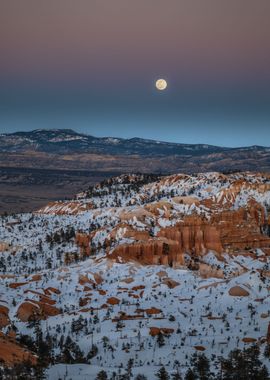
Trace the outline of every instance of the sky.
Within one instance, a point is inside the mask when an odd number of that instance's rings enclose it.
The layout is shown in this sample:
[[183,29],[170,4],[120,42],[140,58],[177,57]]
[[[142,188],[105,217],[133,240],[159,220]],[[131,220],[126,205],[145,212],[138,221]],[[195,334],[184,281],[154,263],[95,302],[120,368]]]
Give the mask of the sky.
[[[96,136],[139,137],[186,143],[205,143],[225,146],[270,145],[270,0],[69,0],[0,0],[0,132],[10,132],[43,128],[69,128]],[[169,84],[165,91],[155,90],[155,81],[159,78],[165,78]]]

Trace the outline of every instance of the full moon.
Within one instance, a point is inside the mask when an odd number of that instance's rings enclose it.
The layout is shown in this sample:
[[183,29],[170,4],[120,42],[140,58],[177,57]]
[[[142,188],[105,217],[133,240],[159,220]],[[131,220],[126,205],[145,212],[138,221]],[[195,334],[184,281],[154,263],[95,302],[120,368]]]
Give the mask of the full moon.
[[156,87],[158,90],[162,90],[161,91],[166,89],[167,87],[167,83],[165,79],[158,79],[156,82]]

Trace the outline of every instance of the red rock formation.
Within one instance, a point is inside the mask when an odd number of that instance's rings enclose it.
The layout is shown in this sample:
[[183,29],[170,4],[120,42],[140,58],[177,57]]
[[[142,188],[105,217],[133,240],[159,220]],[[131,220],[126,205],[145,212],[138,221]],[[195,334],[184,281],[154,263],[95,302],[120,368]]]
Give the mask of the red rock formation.
[[121,260],[129,261],[131,260],[138,261],[143,264],[149,265],[153,264],[172,265],[184,265],[184,257],[181,251],[179,243],[175,241],[164,238],[152,238],[147,241],[137,242],[130,244],[125,244],[117,246],[114,250],[112,254],[110,254],[110,258],[116,259],[121,258]]
[[114,318],[113,317],[112,322],[118,322],[120,320],[132,320],[145,319],[144,316],[145,315],[139,315],[141,314],[135,315],[128,315],[122,312],[119,316],[119,317]]
[[109,239],[106,240],[109,245],[111,240],[115,241],[120,230],[121,230],[121,233],[122,237],[127,238],[132,238],[136,240],[148,240],[150,236],[149,235],[148,231],[145,230],[139,231],[133,228],[126,223],[120,223],[110,232],[109,236]]
[[36,274],[32,276],[31,281],[36,282],[36,281],[40,281],[42,278],[43,277],[39,274]]
[[218,269],[213,267],[213,266],[203,263],[199,263],[199,272],[201,277],[206,278],[213,278],[211,277],[220,278],[224,278],[224,274],[222,269]]
[[17,311],[17,318],[23,322],[28,322],[30,319],[35,318],[40,319],[40,312],[39,307],[29,302],[23,302],[19,307]]
[[169,335],[173,333],[174,331],[174,329],[168,328],[162,328],[154,327],[150,327],[150,329],[149,334],[154,337],[155,336],[159,335],[160,333],[165,335]]
[[[258,203],[254,200],[250,200],[245,208],[234,210],[223,208],[217,203],[212,199],[211,206],[212,215],[209,220],[196,214],[190,215],[185,217],[175,225],[170,227],[161,228],[156,237],[146,239],[146,233],[141,236],[137,235],[134,231],[129,236],[135,239],[134,243],[120,245],[116,247],[110,257],[114,259],[127,261],[134,260],[144,264],[158,264],[175,266],[180,265],[184,265],[184,253],[188,253],[193,256],[202,256],[211,250],[217,253],[221,257],[222,252],[232,252],[257,248],[261,248],[270,253],[270,238],[262,234],[263,229],[269,222],[269,218],[266,217],[263,206]],[[209,276],[209,268],[197,266],[201,271],[203,276]],[[222,271],[217,271],[210,274],[221,279],[223,275]],[[235,184],[235,192],[238,193],[240,184]],[[228,200],[232,194],[227,191],[226,196]],[[154,209],[150,207],[152,213],[156,213]]]
[[31,290],[27,290],[23,292],[26,293],[24,294],[30,293],[34,294],[38,296],[39,296],[39,298],[40,302],[51,305],[53,305],[57,302],[54,300],[53,300],[48,296],[39,292]]
[[171,203],[164,201],[160,201],[158,202],[152,203],[145,205],[145,207],[144,208],[152,214],[158,216],[160,215],[160,211],[162,211],[163,215],[167,218],[169,218],[171,214],[170,211],[173,207]]
[[239,286],[236,286],[232,287],[229,291],[229,295],[234,296],[246,297],[249,296],[249,292],[247,291],[243,288]]
[[198,351],[205,351],[206,348],[203,346],[194,346],[194,348]]
[[209,224],[209,222],[196,215],[191,215],[193,216],[188,216],[182,221],[172,227],[168,227],[164,228],[159,231],[158,235],[178,242],[180,247],[180,252],[183,253],[185,252],[197,255],[201,255],[205,254],[208,250],[212,250],[221,253],[222,251],[222,246],[220,237],[220,233],[214,225]]
[[75,240],[76,244],[80,247],[80,252],[82,256],[89,256],[91,252],[90,243],[91,239],[90,235],[82,233],[76,233]]
[[28,362],[32,363],[34,366],[37,362],[37,357],[27,349],[24,347],[18,344],[15,339],[9,336],[0,333],[0,362],[5,364],[5,366],[10,367],[16,364]]
[[61,294],[61,291],[58,289],[51,287],[49,287],[45,289],[44,292],[46,295],[51,295],[51,293],[53,293],[59,295]]
[[155,314],[159,314],[162,313],[162,310],[154,307],[150,307],[152,308],[144,309],[144,310],[147,314],[151,315]]
[[52,202],[48,203],[48,205],[35,212],[38,214],[44,214],[65,215],[76,215],[80,213],[84,212],[93,208],[92,204],[84,202],[82,203],[78,201],[71,201],[67,202],[57,201],[56,202]]
[[170,278],[165,278],[162,283],[166,285],[171,289],[172,289],[180,285],[180,283]]
[[255,201],[249,201],[247,208],[241,208],[235,211],[226,210],[216,214],[211,218],[211,223],[219,230],[221,242],[224,250],[230,251],[257,248],[270,248],[270,239],[261,233],[261,229],[265,225],[266,221],[265,213],[263,207]]
[[27,322],[32,319],[37,320],[46,319],[51,316],[54,316],[60,314],[60,310],[54,306],[44,303],[40,301],[28,300],[24,301],[19,307],[17,311],[17,317],[23,322]]
[[145,285],[140,285],[132,287],[133,292],[134,291],[141,290],[145,289]]
[[115,297],[111,297],[107,299],[107,304],[114,305],[118,305],[120,302],[121,301],[117,298]]
[[97,285],[99,285],[103,282],[103,278],[97,273],[93,273],[94,279]]
[[91,298],[87,297],[85,298],[80,298],[79,301],[79,306],[82,307],[87,305],[87,304],[90,299]]
[[9,313],[9,309],[7,307],[0,305],[0,329],[2,329],[4,327],[8,326],[10,324]]
[[255,338],[249,337],[245,337],[241,340],[245,343],[253,343],[257,342],[257,339]]
[[0,252],[3,252],[9,250],[10,246],[10,245],[5,242],[0,242]]
[[9,286],[10,288],[15,289],[17,288],[28,284],[28,282],[20,282],[16,283],[10,283]]
[[80,275],[79,278],[79,284],[82,285],[89,284],[93,285],[96,283],[93,280],[89,279],[87,275]]

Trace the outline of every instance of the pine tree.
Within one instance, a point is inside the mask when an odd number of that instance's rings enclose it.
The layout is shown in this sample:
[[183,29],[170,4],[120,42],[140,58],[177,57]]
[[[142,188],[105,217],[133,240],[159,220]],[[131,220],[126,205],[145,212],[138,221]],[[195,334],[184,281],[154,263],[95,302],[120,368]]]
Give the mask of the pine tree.
[[172,380],[182,380],[182,377],[178,371],[173,374],[172,375]]
[[107,373],[103,370],[102,370],[97,374],[96,379],[97,380],[107,380],[108,378]]
[[162,380],[169,380],[169,376],[164,366],[162,366],[158,372],[156,374],[157,379]]
[[134,359],[130,358],[127,365],[127,373],[130,377],[132,374],[132,368],[134,363]]
[[239,349],[235,349],[229,353],[228,359],[222,359],[221,364],[223,371],[223,376],[224,380],[233,380],[238,378],[238,380],[243,380],[247,375],[243,357],[242,353]]
[[260,352],[260,348],[256,345],[254,345],[244,351],[245,362],[249,377],[255,380],[260,380],[262,379],[261,375],[261,371],[265,372],[265,369],[263,369],[262,363],[259,358]]
[[203,354],[202,354],[198,356],[198,359],[195,367],[198,373],[200,380],[207,380],[209,379],[211,375],[210,370],[210,366],[209,359]]
[[189,368],[185,376],[185,380],[197,380],[198,378],[195,374],[191,368]]
[[238,349],[231,351],[227,359],[222,359],[221,363],[223,375],[223,380],[244,380],[248,379],[257,380],[265,380],[269,379],[269,375],[266,367],[262,363],[259,358],[260,351],[258,346],[253,346],[243,351],[241,351]]
[[89,361],[97,355],[98,351],[98,347],[94,344],[93,344],[87,356],[87,360]]
[[145,375],[139,374],[135,377],[135,380],[147,380],[147,377]]
[[260,380],[268,380],[269,378],[269,373],[267,368],[264,364],[261,369],[259,371],[257,379]]
[[268,343],[267,343],[265,348],[264,355],[265,357],[270,358],[270,344]]
[[191,359],[191,363],[193,367],[193,373],[195,374],[196,378],[198,378],[201,380],[209,380],[211,377],[210,366],[209,359],[203,354],[199,354],[199,356],[196,352],[192,357]]
[[159,347],[161,347],[165,345],[165,340],[163,334],[160,332],[159,331],[157,338],[157,342]]

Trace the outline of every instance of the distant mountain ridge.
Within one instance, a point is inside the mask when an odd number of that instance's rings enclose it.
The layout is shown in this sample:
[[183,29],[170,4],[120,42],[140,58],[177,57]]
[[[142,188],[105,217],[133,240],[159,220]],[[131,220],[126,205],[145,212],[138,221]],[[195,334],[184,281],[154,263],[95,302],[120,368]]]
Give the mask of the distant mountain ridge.
[[236,148],[223,147],[206,144],[192,144],[176,143],[153,140],[145,139],[136,137],[129,139],[110,137],[95,137],[90,135],[79,133],[70,129],[39,129],[27,132],[18,132],[0,135],[0,152],[16,152],[35,151],[60,154],[89,153],[111,155],[129,155],[152,156],[170,156],[174,155],[181,156],[198,156],[208,154],[230,152],[228,151],[236,152],[251,151],[270,152],[270,148],[261,146],[256,146]]
[[206,144],[185,144],[137,138],[128,139],[111,137],[96,137],[84,134],[68,129],[38,129],[27,132],[19,132],[7,134],[0,134],[0,213],[26,211],[37,209],[50,201],[61,199],[70,198],[87,187],[114,176],[122,174],[141,173],[159,175],[167,175],[175,173],[182,173],[191,174],[207,172],[217,172],[228,173],[243,172],[270,173],[270,147],[255,146],[234,148],[214,146]]

